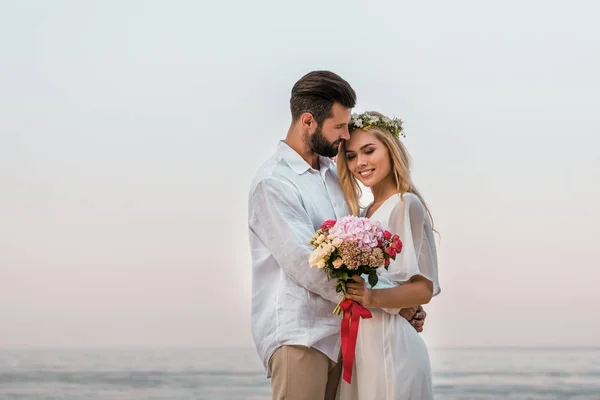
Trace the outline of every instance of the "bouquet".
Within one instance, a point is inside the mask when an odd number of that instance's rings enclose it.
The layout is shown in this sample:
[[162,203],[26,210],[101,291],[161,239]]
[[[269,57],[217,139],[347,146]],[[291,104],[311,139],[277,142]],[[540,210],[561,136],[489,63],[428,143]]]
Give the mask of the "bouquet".
[[[313,236],[310,243],[315,248],[309,257],[309,267],[318,268],[324,270],[330,278],[337,279],[335,288],[338,293],[346,294],[346,282],[354,275],[366,274],[371,287],[375,286],[378,281],[377,270],[382,267],[387,269],[391,262],[402,249],[402,243],[398,235],[392,235],[388,230],[383,230],[379,222],[362,217],[348,216],[337,220],[326,220]],[[351,384],[352,372],[355,348],[360,318],[371,318],[372,314],[365,308],[349,299],[343,298],[335,307],[334,313],[339,315],[343,310],[344,314],[341,324],[342,356],[344,373],[342,378]]]
[[[389,231],[383,230],[379,222],[362,217],[348,216],[342,218],[338,221],[334,220],[326,220],[313,236],[310,243],[315,248],[309,258],[309,266],[316,268],[323,269],[330,278],[337,279],[336,292],[346,294],[346,282],[354,275],[366,274],[371,287],[375,286],[378,281],[377,270],[382,267],[387,270],[391,260],[395,260],[396,255],[402,250],[402,243],[397,235],[392,235]],[[335,314],[339,315],[341,311],[339,305],[334,310]]]

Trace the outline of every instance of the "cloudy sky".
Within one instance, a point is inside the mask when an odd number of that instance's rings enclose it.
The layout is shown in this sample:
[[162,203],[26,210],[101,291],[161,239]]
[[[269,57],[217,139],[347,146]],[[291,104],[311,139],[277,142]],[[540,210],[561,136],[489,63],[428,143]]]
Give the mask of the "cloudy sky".
[[438,1],[306,2],[102,1],[8,1],[0,5],[0,347],[253,346],[249,328],[250,261],[246,227],[247,193],[253,173],[272,152],[289,127],[288,93],[296,80],[313,69],[331,69],[349,81],[358,94],[357,111],[376,110],[405,120],[406,143],[414,160],[414,177],[433,213],[441,237],[438,245],[442,294],[431,302],[425,337],[430,346],[600,346],[599,282],[600,236],[600,46],[599,5],[592,1]]

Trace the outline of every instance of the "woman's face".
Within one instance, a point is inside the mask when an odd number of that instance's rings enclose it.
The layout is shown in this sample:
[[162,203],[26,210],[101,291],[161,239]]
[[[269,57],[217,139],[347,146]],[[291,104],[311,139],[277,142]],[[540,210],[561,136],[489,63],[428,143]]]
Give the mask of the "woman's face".
[[373,187],[391,175],[392,167],[388,149],[376,136],[375,134],[368,131],[357,129],[350,134],[350,138],[345,143],[345,154],[348,167],[353,176],[361,182],[365,187]]

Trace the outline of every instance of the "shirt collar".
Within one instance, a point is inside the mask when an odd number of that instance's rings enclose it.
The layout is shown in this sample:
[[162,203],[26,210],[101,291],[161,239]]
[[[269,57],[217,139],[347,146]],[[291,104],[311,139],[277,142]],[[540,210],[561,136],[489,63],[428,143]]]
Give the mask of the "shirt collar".
[[[277,151],[290,167],[293,171],[300,175],[312,168],[298,153],[287,144],[283,141],[279,141],[277,148]],[[327,157],[319,156],[320,167],[320,171],[323,175],[331,166],[333,164],[331,160]]]

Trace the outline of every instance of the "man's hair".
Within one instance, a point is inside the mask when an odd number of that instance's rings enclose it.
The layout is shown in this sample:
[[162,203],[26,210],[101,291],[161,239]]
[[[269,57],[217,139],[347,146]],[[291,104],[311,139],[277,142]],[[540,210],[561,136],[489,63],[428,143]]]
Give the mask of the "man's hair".
[[333,72],[327,71],[314,71],[307,74],[295,83],[291,91],[290,106],[293,122],[297,121],[303,113],[307,112],[313,115],[319,126],[326,119],[332,116],[331,110],[332,106],[336,102],[347,108],[354,108],[356,101],[356,95],[350,84]]

